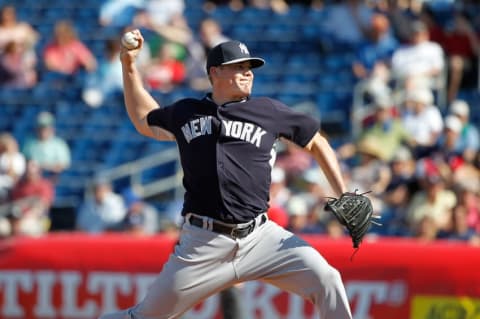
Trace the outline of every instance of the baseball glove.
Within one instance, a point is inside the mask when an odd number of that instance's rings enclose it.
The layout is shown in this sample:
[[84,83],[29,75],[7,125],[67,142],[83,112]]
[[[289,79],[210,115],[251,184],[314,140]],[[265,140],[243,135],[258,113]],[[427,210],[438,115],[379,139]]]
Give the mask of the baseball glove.
[[372,224],[381,225],[374,220],[380,216],[374,216],[371,201],[365,194],[367,193],[358,194],[356,190],[355,192],[345,192],[338,198],[331,198],[326,204],[325,209],[332,212],[339,222],[346,227],[352,239],[353,245],[354,248],[358,248],[360,243]]

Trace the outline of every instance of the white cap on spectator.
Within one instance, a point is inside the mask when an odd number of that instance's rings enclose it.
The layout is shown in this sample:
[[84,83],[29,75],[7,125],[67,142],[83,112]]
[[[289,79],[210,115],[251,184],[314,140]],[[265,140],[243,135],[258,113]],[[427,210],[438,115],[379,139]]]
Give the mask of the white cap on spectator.
[[395,152],[393,156],[392,161],[396,162],[400,162],[412,160],[413,158],[411,151],[406,147],[404,146],[400,146]]
[[271,171],[271,182],[274,183],[280,183],[284,181],[285,179],[285,173],[283,169],[279,167],[274,167]]
[[457,133],[459,133],[460,132],[462,128],[462,124],[461,120],[457,117],[453,115],[448,115],[445,119],[445,127]]
[[302,197],[297,195],[298,196],[292,196],[288,202],[287,206],[287,210],[289,214],[289,215],[296,216],[303,216],[307,215],[308,211],[308,208],[307,203]]
[[427,105],[431,105],[434,101],[434,98],[432,93],[430,89],[426,88],[415,88],[417,89],[413,89],[406,92],[405,99],[406,101],[410,101],[419,102]]
[[466,101],[460,100],[456,100],[452,102],[450,106],[450,112],[453,114],[464,117],[469,116],[469,106]]
[[312,167],[303,172],[302,177],[305,182],[312,185],[318,185],[321,187],[327,188],[330,187],[329,184],[328,180],[322,170],[318,167]]
[[374,99],[374,104],[376,109],[380,110],[384,109],[388,109],[392,107],[393,102],[390,96],[387,95],[389,94],[378,94]]
[[55,119],[52,113],[45,111],[41,111],[37,116],[36,122],[38,127],[49,127],[54,125]]

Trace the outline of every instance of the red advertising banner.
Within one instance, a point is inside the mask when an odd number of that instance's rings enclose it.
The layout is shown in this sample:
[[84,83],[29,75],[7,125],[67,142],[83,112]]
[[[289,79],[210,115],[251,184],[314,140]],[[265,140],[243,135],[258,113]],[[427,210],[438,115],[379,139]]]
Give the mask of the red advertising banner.
[[[0,319],[93,319],[105,312],[129,307],[141,299],[168,257],[176,242],[176,238],[159,235],[154,237],[135,237],[125,234],[100,235],[96,236],[73,233],[62,233],[39,238],[19,238],[0,241]],[[399,319],[480,318],[480,248],[452,242],[419,243],[411,239],[378,238],[366,240],[351,260],[352,251],[350,239],[334,240],[319,236],[304,236],[343,276],[355,319]],[[248,319],[309,319],[318,318],[311,304],[298,297],[259,282],[249,282],[240,287]],[[218,296],[213,296],[187,313],[184,318],[209,319],[220,319]]]

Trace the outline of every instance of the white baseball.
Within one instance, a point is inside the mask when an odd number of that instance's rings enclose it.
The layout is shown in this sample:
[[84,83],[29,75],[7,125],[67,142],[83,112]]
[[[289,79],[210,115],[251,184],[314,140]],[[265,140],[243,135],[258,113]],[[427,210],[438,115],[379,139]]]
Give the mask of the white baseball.
[[134,33],[130,31],[131,32],[127,32],[122,36],[121,41],[122,45],[128,49],[131,50],[138,48],[139,42]]

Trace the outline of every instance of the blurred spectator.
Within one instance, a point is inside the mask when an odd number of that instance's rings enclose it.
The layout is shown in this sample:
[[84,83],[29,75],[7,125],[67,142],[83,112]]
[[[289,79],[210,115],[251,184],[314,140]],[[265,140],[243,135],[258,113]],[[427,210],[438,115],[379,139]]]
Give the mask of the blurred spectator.
[[330,222],[333,215],[329,212],[324,210],[326,202],[329,197],[334,197],[334,193],[328,182],[328,179],[318,165],[314,165],[314,166],[306,170],[302,175],[300,180],[298,181],[297,192],[296,196],[302,198],[307,203],[308,211],[308,227],[304,232],[315,233],[326,232],[326,227]]
[[167,25],[177,16],[182,16],[185,8],[184,0],[145,0],[143,8],[136,16],[134,21],[134,25],[154,30],[159,27]]
[[374,14],[371,19],[371,31],[368,35],[367,40],[361,44],[355,51],[355,59],[352,65],[353,72],[356,78],[360,80],[366,88],[369,93],[373,95],[384,94],[388,94],[390,90],[388,83],[390,75],[390,61],[393,53],[399,45],[397,41],[390,33],[390,25],[387,17],[382,14]]
[[285,173],[287,183],[291,184],[292,183],[303,174],[303,172],[312,166],[312,161],[310,157],[306,154],[304,150],[295,144],[290,142],[286,140],[280,140],[276,143],[278,150],[276,161],[276,166],[282,168]]
[[257,8],[262,9],[270,9],[277,13],[284,13],[289,10],[289,5],[294,4],[302,4],[306,5],[307,3],[312,5],[319,0],[312,0],[314,1],[306,0],[209,0],[204,2],[204,10],[208,12],[215,10],[219,6],[229,6],[230,9],[234,11],[239,11],[248,6]]
[[349,45],[354,47],[366,41],[367,37],[370,32],[371,22],[373,11],[361,0],[342,0],[334,2],[324,22],[324,28],[331,36],[336,41],[340,43]]
[[[144,38],[149,50],[150,55],[155,57],[161,55],[162,48],[166,42],[171,43],[171,47],[170,52],[175,59],[181,61],[185,59],[187,49],[186,45],[192,37],[192,32],[184,15],[185,4],[183,0],[145,0],[135,13],[132,22],[124,27],[129,26],[129,29],[136,28],[143,29],[145,34]],[[144,65],[144,71],[148,71],[149,67]],[[127,5],[131,7],[131,2]]]
[[322,202],[324,205],[324,199],[329,196],[334,197],[333,191],[330,186],[326,177],[322,170],[316,165],[310,168],[303,172],[302,178],[305,184],[303,188],[305,192]]
[[397,184],[402,184],[407,186],[410,194],[415,193],[418,189],[418,184],[416,178],[416,162],[410,150],[406,146],[401,146],[395,153],[390,163],[391,169],[391,179],[389,184],[387,188],[393,187]]
[[424,23],[420,21],[416,21],[412,23],[412,32],[410,42],[399,47],[393,54],[391,64],[391,74],[397,88],[404,89],[412,89],[421,87],[438,88],[438,82],[442,75],[444,70],[444,56],[443,51],[440,45],[429,40],[429,35],[428,30]]
[[428,30],[429,34],[429,39],[434,42],[441,44],[444,38],[444,29],[445,21],[439,21],[436,13],[429,3],[424,3],[422,9],[418,18],[420,20],[424,23]]
[[458,184],[456,187],[456,191],[458,199],[458,204],[464,207],[467,213],[467,224],[479,234],[480,234],[480,188],[478,184],[480,176],[480,172],[477,172],[477,174],[471,174],[468,178],[464,177]]
[[206,12],[210,12],[214,10],[220,6],[228,6],[231,10],[235,11],[239,11],[243,9],[247,6],[259,7],[266,8],[272,3],[272,9],[276,5],[282,5],[286,6],[285,0],[205,0],[204,3],[203,8]]
[[11,190],[26,170],[26,160],[23,154],[19,150],[18,141],[9,133],[0,133],[0,203],[4,202],[8,199]]
[[215,10],[218,6],[229,6],[230,9],[234,11],[238,11],[244,8],[246,4],[246,0],[205,0],[204,3],[203,9],[208,12],[211,11]]
[[166,42],[161,46],[158,56],[153,58],[150,65],[146,67],[143,76],[150,89],[157,90],[164,92],[169,92],[176,86],[182,83],[185,79],[185,66],[183,62],[176,59],[174,53],[174,47],[172,43]]
[[50,227],[49,212],[55,197],[54,186],[49,180],[43,177],[41,167],[37,164],[35,160],[29,160],[26,166],[26,170],[23,176],[12,189],[10,198],[11,212],[12,229],[14,235],[40,235],[46,233]]
[[444,230],[448,228],[451,210],[456,205],[457,201],[455,193],[447,188],[445,181],[437,167],[431,166],[426,169],[426,173],[420,180],[421,190],[416,193],[409,204],[407,216],[410,226],[414,228],[421,223],[424,217],[428,216],[432,218],[438,230]]
[[12,41],[6,44],[2,53],[0,53],[0,86],[15,88],[29,88],[34,86],[37,82],[37,74],[36,70],[37,60],[36,53],[32,50],[27,50],[23,43]]
[[375,11],[385,14],[388,18],[392,27],[392,32],[396,39],[397,39],[402,43],[407,43],[409,40],[411,32],[411,25],[412,19],[416,18],[417,14],[416,10],[412,10],[409,5],[416,1],[408,1],[386,0],[378,0],[373,3]]
[[121,65],[119,57],[120,49],[120,44],[118,39],[109,39],[105,41],[104,58],[99,60],[98,67],[94,72],[87,75],[84,89],[82,95],[84,101],[91,107],[99,107],[104,101],[107,98],[116,92],[120,92],[123,88],[122,73]]
[[115,193],[110,182],[102,179],[99,179],[94,182],[93,188],[86,196],[77,213],[76,229],[90,233],[99,233],[107,231],[118,230],[121,226],[122,221],[127,217],[127,209],[124,200],[121,195]]
[[480,26],[480,16],[475,13],[479,12],[480,8],[480,2],[479,4],[477,0],[457,0],[459,1],[455,1],[455,5],[458,10],[468,14],[474,28],[478,30]]
[[445,52],[448,68],[448,79],[447,102],[452,102],[457,96],[460,89],[471,88],[476,88],[478,80],[478,57],[480,53],[480,42],[477,33],[466,15],[459,11],[455,11],[452,21],[445,27],[440,42],[439,42]]
[[447,230],[439,232],[438,237],[444,239],[455,240],[469,242],[473,242],[478,238],[478,234],[476,234],[475,229],[469,226],[468,221],[468,212],[465,206],[461,205],[456,205],[452,210],[451,217],[450,226]]
[[333,217],[331,217],[326,223],[325,230],[326,228],[326,234],[331,238],[336,239],[340,238],[345,237],[347,233],[346,232],[345,227],[341,224],[337,218]]
[[199,38],[205,50],[205,53],[208,53],[209,50],[215,46],[221,43],[229,40],[229,37],[224,34],[220,25],[217,21],[211,18],[207,18],[202,20],[199,27]]
[[284,207],[286,206],[286,204],[291,196],[291,191],[288,187],[286,179],[285,171],[281,168],[277,166],[272,168],[271,176],[270,193],[270,205]]
[[382,227],[372,226],[372,232],[382,235],[401,236],[405,236],[410,233],[406,217],[407,208],[413,194],[418,191],[418,185],[416,177],[416,167],[414,158],[408,148],[401,146],[395,153],[390,163],[391,175],[391,179],[384,192],[380,197],[383,202],[381,213],[381,217]]
[[197,34],[190,28],[186,19],[183,15],[177,15],[171,18],[170,24],[155,27],[154,31],[160,36],[160,40],[149,41],[152,46],[151,51],[155,52],[158,45],[156,42],[163,43],[168,42],[175,43],[177,52],[179,47],[184,50],[184,54],[176,53],[175,55],[177,59],[182,60],[185,64],[187,80],[192,88],[203,91],[207,90],[211,86],[205,69],[206,61],[206,55],[211,48],[216,45],[229,39],[222,31],[221,27],[218,22],[211,18],[206,18],[200,22]]
[[451,177],[451,187],[454,188],[468,189],[475,194],[479,193],[480,196],[480,170],[471,163],[459,161],[458,160],[457,166],[450,164],[452,172]]
[[413,236],[421,242],[428,243],[436,240],[439,233],[439,229],[437,224],[434,218],[430,215],[423,215],[418,221],[417,223],[413,225],[413,230],[412,232]]
[[60,20],[55,23],[54,33],[53,38],[44,50],[44,63],[47,69],[47,70],[66,75],[71,75],[82,69],[92,72],[96,69],[97,65],[96,59],[92,53],[86,45],[78,39],[76,32],[70,20]]
[[313,9],[320,7],[323,3],[323,0],[250,0],[251,5],[258,8],[263,9],[270,9],[278,14],[283,14],[289,11],[292,5],[302,5],[311,7]]
[[197,90],[207,90],[210,86],[210,82],[207,75],[205,66],[206,64],[206,57],[209,50],[218,44],[229,40],[229,37],[225,35],[219,23],[215,20],[211,18],[205,18],[200,22],[198,34],[192,40],[188,45],[188,54],[185,61],[187,70],[187,76],[191,87]]
[[166,43],[170,43],[172,46],[172,51],[173,55],[177,60],[184,61],[188,53],[189,46],[194,38],[194,33],[184,15],[180,14],[176,14],[171,17],[166,24],[156,24],[144,26],[146,34],[145,36],[145,40],[148,46],[151,56],[156,56],[160,53],[162,46]]
[[100,25],[104,26],[120,27],[124,27],[133,23],[135,17],[139,10],[144,7],[145,0],[106,0],[100,5],[99,12],[99,21]]
[[55,118],[51,113],[43,111],[38,114],[36,120],[36,136],[28,138],[23,146],[22,151],[26,158],[35,160],[46,174],[54,179],[62,172],[70,166],[71,162],[71,157],[70,148],[63,138],[56,135],[55,130]]
[[300,194],[292,196],[287,204],[287,211],[289,215],[289,222],[287,228],[290,231],[294,233],[321,233],[322,229],[316,224],[311,222],[309,216],[310,210],[308,198]]
[[435,105],[433,105],[434,99],[431,90],[424,88],[418,88],[406,91],[405,102],[402,117],[403,123],[409,135],[413,137],[413,147],[414,157],[419,158],[429,155],[433,150],[438,141],[443,129],[443,119],[439,110]]
[[[403,122],[398,115],[398,110],[392,105],[392,101],[387,98],[381,98],[377,97],[372,103],[373,112],[372,116],[365,119],[364,122],[366,127],[360,133],[357,144],[366,139],[374,141],[378,145],[379,155],[382,160],[389,162],[393,157],[395,153],[402,144],[412,144],[413,138],[407,130]],[[340,157],[344,159],[352,157],[355,153],[355,143],[346,143],[336,150]]]
[[444,130],[443,134],[439,137],[439,151],[445,156],[446,160],[454,158],[461,158],[463,151],[460,147],[459,143],[460,141],[460,136],[462,128],[462,123],[458,117],[451,115],[447,115],[444,120]]
[[159,227],[158,212],[156,208],[141,198],[137,194],[132,188],[127,188],[122,194],[127,209],[127,213],[122,223],[120,230],[127,231],[137,235],[153,235],[159,231]]
[[11,5],[5,5],[0,12],[0,52],[4,51],[7,44],[12,41],[18,43],[24,50],[29,51],[33,51],[34,47],[37,42],[39,38],[39,34],[29,23],[25,22],[21,22],[17,20],[15,7]]
[[[465,168],[471,164],[463,158],[463,154],[468,154],[468,150],[465,149],[462,140],[462,123],[460,119],[452,114],[445,117],[445,128],[444,132],[440,137],[435,156],[439,161],[443,161],[446,167],[451,173],[462,174],[457,172]],[[471,155],[474,156],[475,152]]]
[[12,235],[12,226],[8,218],[0,215],[0,239],[6,238]]
[[287,185],[284,170],[278,167],[273,167],[271,173],[270,195],[269,208],[267,212],[269,219],[272,220],[281,226],[286,228],[288,225],[288,220],[289,218],[288,213],[286,210],[286,205],[291,196],[291,192]]
[[459,118],[461,122],[461,127],[459,139],[456,146],[457,149],[460,150],[463,157],[467,162],[473,162],[475,155],[480,149],[480,135],[477,128],[470,120],[470,108],[467,102],[460,100],[454,100],[450,105],[449,109],[449,113]]
[[374,225],[370,231],[371,232],[381,235],[394,236],[405,236],[410,235],[410,228],[406,217],[408,209],[408,204],[412,198],[407,184],[399,183],[390,183],[382,196],[383,204],[382,210],[380,215],[382,226],[378,226]]
[[382,195],[391,179],[391,172],[386,162],[382,158],[382,151],[374,139],[364,139],[357,145],[357,153],[359,157],[359,161],[358,164],[351,168],[350,176],[349,189],[357,190],[361,193],[370,191],[373,193],[369,194],[375,212],[382,212],[382,203],[380,199],[381,193]]

